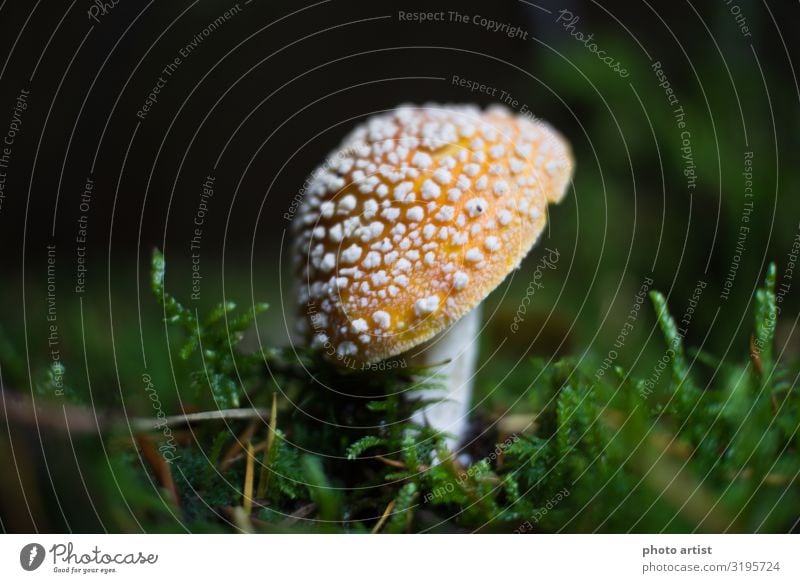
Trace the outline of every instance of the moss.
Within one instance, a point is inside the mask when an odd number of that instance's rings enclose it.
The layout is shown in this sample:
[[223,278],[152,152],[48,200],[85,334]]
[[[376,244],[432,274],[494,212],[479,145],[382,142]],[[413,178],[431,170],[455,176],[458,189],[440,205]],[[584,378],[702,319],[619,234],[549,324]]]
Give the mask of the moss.
[[[776,360],[773,348],[776,316],[774,266],[770,266],[764,285],[755,294],[753,340],[738,360],[725,361],[687,346],[663,295],[650,294],[663,336],[666,374],[655,384],[614,364],[597,376],[599,356],[590,353],[550,363],[532,358],[508,381],[529,397],[498,410],[530,421],[515,430],[499,429],[498,415],[481,414],[469,460],[456,457],[430,429],[410,423],[411,413],[426,403],[403,396],[421,388],[412,382],[419,370],[341,371],[311,351],[277,349],[246,350],[241,340],[265,305],[239,311],[231,301],[217,306],[203,316],[186,308],[164,289],[164,256],[155,251],[152,264],[152,288],[168,326],[185,340],[175,353],[189,365],[175,383],[192,388],[182,403],[194,409],[253,408],[261,413],[244,418],[206,420],[173,430],[178,449],[168,467],[131,446],[130,435],[110,430],[103,440],[112,444],[94,487],[125,503],[99,508],[104,526],[112,531],[233,531],[244,529],[271,532],[672,532],[705,531],[783,532],[796,528],[800,507],[797,476],[800,469],[800,402],[794,384],[798,367]],[[171,473],[178,502],[173,504],[163,472]],[[251,507],[250,523],[242,525],[240,506]],[[246,501],[246,475],[252,475],[253,500]]]

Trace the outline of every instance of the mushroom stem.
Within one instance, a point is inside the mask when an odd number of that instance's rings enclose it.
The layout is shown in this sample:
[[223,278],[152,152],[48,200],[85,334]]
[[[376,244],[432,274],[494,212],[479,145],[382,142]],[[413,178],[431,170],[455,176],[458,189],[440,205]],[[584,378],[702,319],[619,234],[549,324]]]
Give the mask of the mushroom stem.
[[421,381],[433,380],[444,384],[443,388],[436,388],[415,392],[413,396],[426,400],[439,400],[414,413],[412,419],[415,423],[428,425],[439,432],[445,434],[448,447],[453,451],[461,444],[466,436],[478,347],[477,342],[480,323],[481,306],[479,305],[447,329],[422,345],[409,359],[413,366],[430,366],[430,377],[417,379]]

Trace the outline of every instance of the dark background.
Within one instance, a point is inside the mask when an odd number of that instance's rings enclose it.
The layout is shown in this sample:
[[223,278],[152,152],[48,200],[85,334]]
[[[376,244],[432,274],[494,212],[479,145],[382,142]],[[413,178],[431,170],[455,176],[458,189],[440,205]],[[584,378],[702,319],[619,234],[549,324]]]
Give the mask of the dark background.
[[[481,374],[498,377],[522,357],[608,352],[645,277],[666,295],[675,315],[684,313],[698,281],[707,282],[688,331],[688,341],[725,359],[747,351],[753,295],[771,260],[776,262],[779,281],[787,284],[778,331],[780,358],[798,355],[794,329],[800,302],[788,255],[800,228],[797,45],[800,6],[790,2],[591,2],[345,2],[253,1],[199,44],[170,78],[145,121],[135,117],[162,70],[192,39],[234,3],[218,1],[122,1],[95,24],[86,15],[92,3],[8,0],[0,5],[0,135],[5,135],[20,89],[32,92],[13,151],[1,210],[0,361],[4,386],[28,391],[42,386],[48,364],[47,245],[56,245],[55,297],[61,359],[76,399],[94,385],[94,404],[117,407],[135,385],[130,412],[142,408],[139,379],[145,363],[161,386],[171,383],[170,339],[146,281],[153,247],[166,251],[168,289],[192,307],[204,308],[224,299],[269,302],[273,307],[260,321],[260,342],[286,345],[292,316],[287,223],[283,216],[308,175],[361,119],[403,103],[496,101],[451,84],[453,74],[505,90],[570,139],[577,164],[573,186],[564,201],[550,212],[549,228],[521,270],[492,297],[484,346],[499,346],[545,246],[560,250],[562,259],[537,296],[523,330],[494,355]],[[192,302],[189,242],[203,182],[211,172],[217,180],[201,240],[202,299]],[[528,39],[511,38],[469,23],[398,21],[398,11],[453,10],[523,27]],[[679,129],[651,64],[659,61],[684,109],[697,173],[697,188],[687,192]],[[656,319],[649,311],[620,354],[619,363],[647,374],[664,350],[652,345]],[[88,219],[86,292],[75,293],[79,199],[88,175],[95,183]],[[575,26],[626,67],[631,75],[621,79],[555,21],[563,8],[580,17]],[[745,154],[753,151],[753,208],[743,224]],[[744,37],[731,11],[736,5],[753,36]],[[739,262],[734,260],[741,225],[749,227]],[[726,300],[720,294],[734,266],[733,285]]]

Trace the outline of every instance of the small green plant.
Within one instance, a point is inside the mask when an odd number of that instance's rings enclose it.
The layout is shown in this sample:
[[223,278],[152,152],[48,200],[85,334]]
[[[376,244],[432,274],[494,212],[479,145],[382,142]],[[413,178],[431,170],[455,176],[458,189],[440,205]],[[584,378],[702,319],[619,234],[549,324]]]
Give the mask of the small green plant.
[[164,284],[165,272],[165,260],[162,253],[157,249],[153,251],[151,274],[151,288],[163,310],[166,322],[184,329],[187,338],[179,353],[182,359],[187,360],[195,354],[200,356],[202,368],[191,374],[190,385],[199,395],[205,387],[209,388],[217,406],[223,408],[239,406],[243,396],[252,388],[247,381],[257,381],[249,372],[263,363],[266,355],[259,353],[245,354],[238,347],[246,330],[250,328],[257,316],[269,307],[265,303],[256,304],[249,310],[237,314],[237,305],[232,300],[219,304],[201,319],[196,312],[187,308],[165,290]]

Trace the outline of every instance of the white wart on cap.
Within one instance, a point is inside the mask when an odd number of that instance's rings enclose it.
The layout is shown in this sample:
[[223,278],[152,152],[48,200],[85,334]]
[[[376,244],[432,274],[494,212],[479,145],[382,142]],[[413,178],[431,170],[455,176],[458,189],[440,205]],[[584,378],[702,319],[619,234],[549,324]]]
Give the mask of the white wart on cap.
[[403,106],[391,112],[373,116],[353,131],[324,165],[314,172],[295,220],[295,258],[304,331],[312,338],[312,345],[330,347],[338,356],[371,363],[403,353],[440,333],[478,305],[522,261],[545,227],[547,203],[562,200],[574,166],[567,142],[551,126],[512,114],[505,108],[493,107],[484,112],[474,106],[428,106]]

